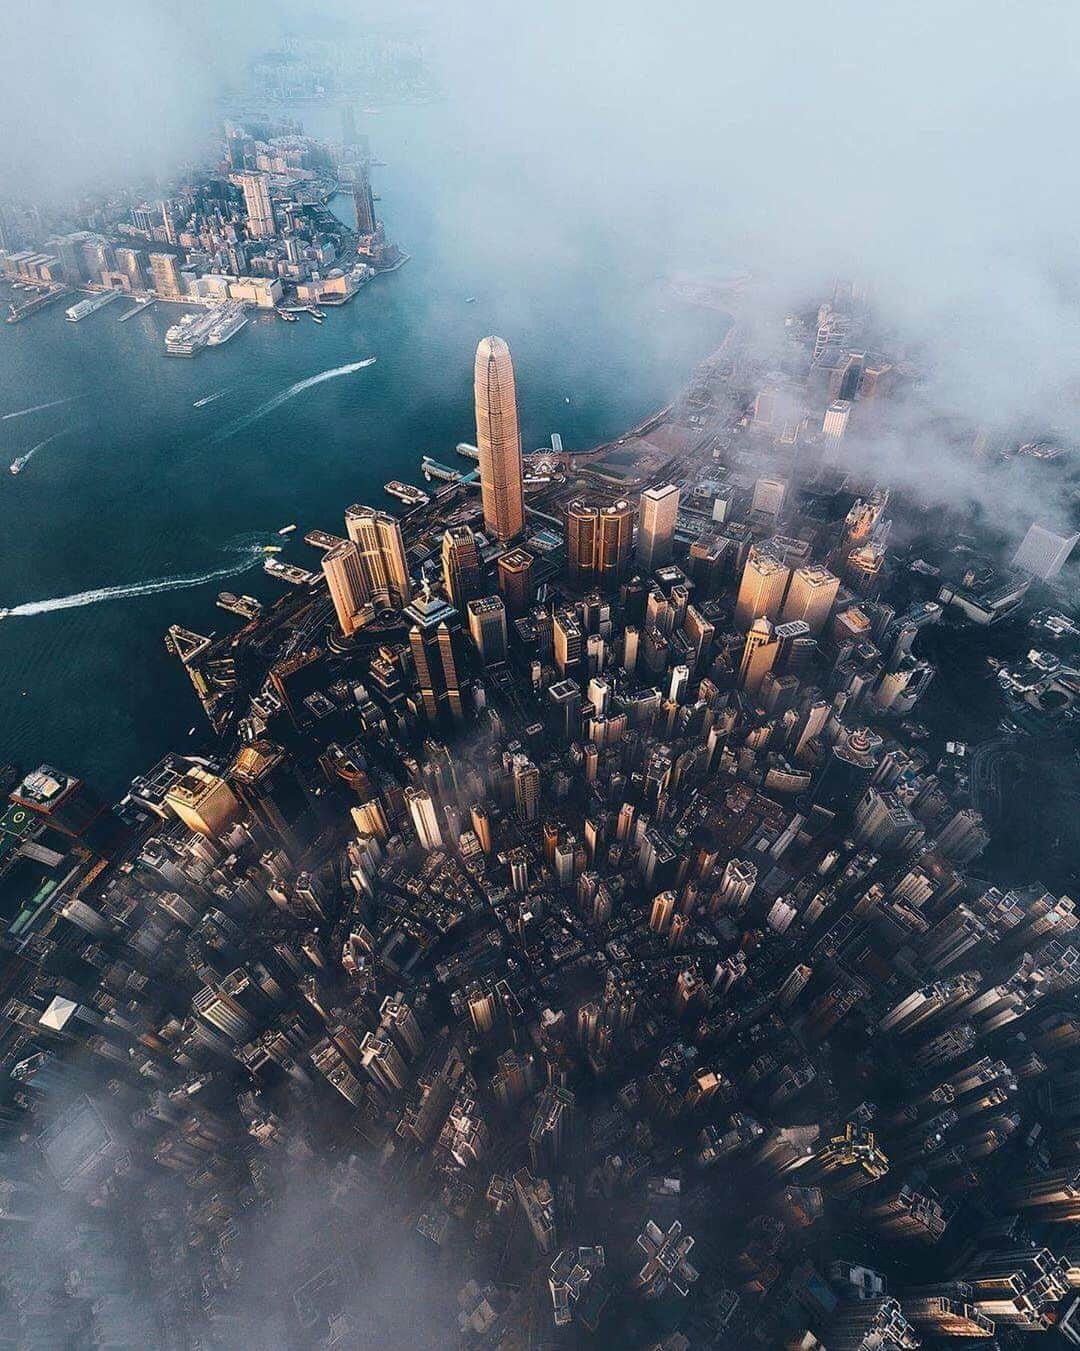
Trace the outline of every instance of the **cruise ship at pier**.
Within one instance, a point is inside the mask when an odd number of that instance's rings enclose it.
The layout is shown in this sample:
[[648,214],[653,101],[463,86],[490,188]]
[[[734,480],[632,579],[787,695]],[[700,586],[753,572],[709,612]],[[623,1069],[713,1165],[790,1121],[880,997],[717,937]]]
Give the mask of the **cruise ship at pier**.
[[165,336],[165,350],[168,355],[190,357],[198,355],[205,347],[223,345],[248,323],[244,304],[237,302],[228,302],[196,313],[185,313],[179,321],[167,330]]

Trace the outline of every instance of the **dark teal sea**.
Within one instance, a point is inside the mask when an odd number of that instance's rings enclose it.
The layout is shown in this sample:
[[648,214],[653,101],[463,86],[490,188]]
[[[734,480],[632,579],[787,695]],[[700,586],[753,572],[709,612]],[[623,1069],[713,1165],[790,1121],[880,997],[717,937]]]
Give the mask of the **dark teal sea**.
[[[10,607],[170,578],[202,575],[244,562],[243,541],[295,521],[300,526],[283,557],[317,566],[301,537],[312,526],[340,530],[343,508],[355,500],[393,507],[381,485],[393,476],[418,481],[422,453],[455,464],[454,443],[474,439],[471,402],[472,358],[477,339],[493,331],[506,336],[515,357],[524,445],[533,449],[558,430],[568,448],[586,447],[625,429],[671,396],[724,333],[724,316],[686,307],[664,284],[671,265],[654,237],[624,229],[605,235],[574,230],[573,203],[530,192],[526,167],[498,187],[472,162],[439,104],[360,117],[376,155],[387,162],[372,174],[389,232],[413,257],[400,271],[377,279],[321,325],[256,318],[230,343],[190,361],[164,357],[162,335],[180,308],[161,305],[121,325],[122,300],[76,325],[65,321],[62,306],[0,330],[0,415],[64,398],[67,404],[0,421],[0,606]],[[96,600],[0,621],[0,758],[28,766],[42,759],[86,777],[111,796],[168,748],[182,749],[201,716],[182,670],[163,648],[169,623],[218,632],[236,622],[213,605],[222,586],[271,599],[278,588],[257,566],[239,576],[193,587]],[[223,441],[221,431],[302,380],[371,355],[377,365],[306,389]],[[334,134],[338,115],[329,109],[299,112],[312,134]],[[17,478],[6,473],[8,462],[56,433]],[[228,393],[200,410],[193,402],[220,389]]]

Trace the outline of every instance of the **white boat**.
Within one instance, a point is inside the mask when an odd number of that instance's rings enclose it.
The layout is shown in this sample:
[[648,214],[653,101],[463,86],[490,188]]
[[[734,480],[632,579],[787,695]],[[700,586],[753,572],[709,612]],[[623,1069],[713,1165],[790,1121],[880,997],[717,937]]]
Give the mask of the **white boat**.
[[11,612],[10,608],[4,607],[0,609],[0,620],[2,620],[9,616]]
[[285,536],[295,531],[297,527],[295,523],[291,523],[282,528],[277,532],[279,536]]

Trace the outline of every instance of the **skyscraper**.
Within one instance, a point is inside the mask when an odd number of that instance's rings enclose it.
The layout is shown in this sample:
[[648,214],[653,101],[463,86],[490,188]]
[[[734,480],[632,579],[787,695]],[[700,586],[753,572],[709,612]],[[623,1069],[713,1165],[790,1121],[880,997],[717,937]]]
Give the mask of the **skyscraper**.
[[161,299],[180,299],[184,291],[184,285],[180,270],[179,259],[171,253],[151,252],[148,256],[151,271],[152,287]]
[[460,615],[445,601],[432,595],[426,590],[407,606],[405,612],[412,624],[409,633],[409,641],[425,714],[433,722],[449,719],[455,724],[463,721],[465,715],[462,687],[463,664],[461,650]]
[[628,501],[621,500],[609,506],[597,507],[578,501],[571,502],[567,510],[566,541],[568,579],[573,586],[586,587],[598,584],[610,591],[616,588],[625,573],[631,551],[633,515]]
[[362,235],[370,235],[375,233],[377,226],[373,195],[367,170],[360,166],[353,192],[357,232]]
[[357,547],[369,597],[384,605],[404,606],[411,597],[411,585],[400,523],[393,515],[367,506],[353,505],[346,510],[345,520],[348,537]]
[[748,560],[741,579],[735,610],[735,623],[738,628],[747,630],[756,618],[763,616],[773,620],[778,618],[789,576],[789,569],[778,559],[767,553],[754,550]]
[[674,483],[645,489],[640,495],[636,557],[642,568],[647,572],[671,562],[675,527],[680,497],[679,489]]
[[507,654],[507,633],[505,608],[501,599],[497,595],[484,598],[471,600],[467,604],[469,631],[484,664],[489,665],[495,662],[505,661]]
[[1058,575],[1080,538],[1078,534],[1067,536],[1058,535],[1037,523],[1032,523],[1012,560],[1012,567],[1028,572],[1043,580],[1048,580]]
[[272,236],[277,232],[270,192],[268,174],[252,171],[245,171],[232,176],[232,181],[240,187],[244,196],[245,209],[248,219],[247,229],[251,238],[264,238]]
[[747,636],[740,665],[739,687],[751,695],[756,694],[766,674],[771,668],[775,660],[778,646],[773,636],[773,625],[764,615],[754,620]]
[[528,551],[518,548],[502,554],[497,561],[498,589],[511,619],[521,618],[532,603],[535,589],[533,578],[533,557]]
[[823,632],[840,584],[839,579],[821,565],[811,564],[797,569],[792,576],[782,613],[783,622],[802,620],[807,623],[811,635],[815,636]]
[[482,583],[480,558],[472,528],[465,526],[454,526],[444,532],[442,543],[442,566],[444,585],[448,595],[455,607],[462,611],[468,602],[482,596]]
[[329,550],[323,557],[322,566],[341,631],[347,636],[352,634],[358,626],[359,613],[371,597],[357,544],[351,540],[344,540]]
[[481,340],[477,348],[474,371],[475,408],[482,496],[485,527],[500,543],[508,543],[519,537],[525,528],[521,451],[512,360],[508,346],[502,338],[491,336]]

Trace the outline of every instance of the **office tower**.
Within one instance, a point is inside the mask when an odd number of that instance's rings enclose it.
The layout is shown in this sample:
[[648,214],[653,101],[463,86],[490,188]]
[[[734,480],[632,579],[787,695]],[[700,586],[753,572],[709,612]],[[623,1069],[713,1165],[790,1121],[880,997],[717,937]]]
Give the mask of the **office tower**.
[[956,812],[938,835],[934,845],[935,850],[955,864],[961,867],[975,859],[986,847],[990,839],[980,813],[969,807]]
[[151,252],[148,256],[151,272],[152,287],[160,299],[177,300],[184,295],[184,283],[180,268],[180,260],[172,253]]
[[825,628],[841,581],[821,565],[812,564],[797,568],[792,575],[782,610],[782,619],[785,623],[797,620],[805,621],[808,626],[810,635],[817,637]]
[[1056,534],[1038,523],[1032,523],[1012,560],[1012,567],[1029,573],[1045,581],[1058,575],[1080,538],[1080,534],[1065,536]]
[[448,602],[432,595],[427,588],[405,608],[405,616],[410,621],[409,642],[425,714],[432,722],[449,720],[456,725],[464,721],[463,676],[465,669],[461,647],[460,615]]
[[232,181],[242,189],[247,217],[247,230],[250,237],[256,239],[272,237],[276,232],[276,225],[270,192],[269,177],[266,173],[251,171],[243,171],[232,176]]
[[885,550],[878,545],[868,544],[850,551],[845,568],[845,580],[852,589],[860,595],[868,597],[875,595],[878,589],[885,558]]
[[791,1007],[807,985],[813,973],[813,969],[810,965],[798,964],[794,968],[784,981],[777,992],[777,1005],[782,1009],[787,1009]]
[[894,794],[869,787],[858,803],[853,816],[853,837],[856,843],[868,845],[877,852],[886,853],[906,849],[922,837],[923,829],[904,805]]
[[674,483],[645,489],[640,495],[636,552],[636,558],[641,567],[648,573],[671,562],[675,529],[680,497],[679,489]]
[[368,1030],[360,1044],[361,1066],[377,1086],[390,1096],[400,1092],[405,1086],[409,1074],[404,1059],[389,1037]]
[[505,609],[502,601],[497,595],[480,599],[470,600],[467,605],[469,631],[481,659],[485,665],[505,661],[507,654],[507,631]]
[[628,502],[621,500],[609,506],[599,507],[576,501],[570,503],[567,512],[566,539],[568,580],[572,586],[583,589],[598,585],[608,592],[614,591],[623,577],[630,559],[633,523],[633,512]]
[[599,509],[579,500],[570,503],[567,510],[566,533],[566,550],[567,578],[572,586],[584,588],[592,584],[596,551]]
[[870,780],[877,763],[874,752],[875,742],[873,734],[867,729],[854,729],[845,740],[834,745],[820,771],[813,793],[813,801],[817,804],[831,809],[841,808],[857,796]]
[[741,660],[738,680],[739,688],[751,696],[756,695],[767,672],[771,670],[777,654],[778,646],[773,635],[773,626],[767,618],[761,617],[754,620],[747,635]]
[[556,615],[554,621],[554,660],[560,675],[565,678],[569,674],[576,674],[580,669],[585,653],[585,636],[582,629],[572,611],[563,611]]
[[757,885],[758,869],[752,861],[741,859],[730,859],[725,866],[720,885],[716,893],[714,903],[716,907],[737,913],[743,911]]
[[200,765],[194,764],[165,793],[165,803],[191,830],[208,837],[219,836],[239,814],[240,803],[229,784],[222,778]]
[[822,430],[822,436],[827,440],[838,441],[844,436],[848,424],[851,408],[851,402],[844,400],[837,400],[830,404],[824,415]]
[[516,810],[519,820],[527,824],[535,823],[539,817],[540,785],[540,771],[526,756],[519,754],[514,759],[512,774]]
[[348,637],[358,629],[361,612],[370,599],[370,593],[358,546],[352,540],[344,540],[323,554],[322,566],[341,632]]
[[533,603],[535,589],[533,577],[534,558],[527,550],[518,548],[502,554],[497,561],[497,585],[511,620],[522,617]]
[[404,799],[417,835],[422,846],[429,850],[441,847],[444,843],[434,802],[429,792],[425,788],[407,787],[404,793]]
[[728,568],[731,549],[731,542],[716,535],[703,535],[690,545],[687,568],[690,577],[695,583],[695,597],[700,600],[711,598],[719,592]]
[[633,1281],[633,1286],[647,1299],[659,1298],[665,1291],[671,1290],[684,1298],[689,1294],[690,1286],[697,1281],[699,1274],[687,1258],[695,1243],[693,1237],[683,1234],[681,1223],[675,1219],[665,1233],[652,1220],[648,1220],[637,1240],[637,1245],[645,1259]]
[[116,253],[117,269],[127,278],[130,288],[134,292],[144,292],[147,288],[147,280],[144,265],[145,256],[142,251],[134,248],[118,247]]
[[377,226],[373,194],[367,169],[361,166],[357,169],[357,177],[353,190],[353,196],[356,218],[356,229],[358,234],[368,236],[376,232]]
[[400,523],[392,514],[369,507],[355,504],[346,509],[345,521],[348,538],[356,547],[366,584],[367,599],[384,606],[403,607],[411,597],[411,583]]
[[572,741],[577,739],[581,731],[581,692],[577,682],[571,679],[564,679],[548,686],[547,693],[550,720],[554,734],[562,740]]
[[748,559],[742,575],[734,615],[736,628],[747,630],[755,620],[762,617],[775,621],[779,616],[790,574],[789,570],[780,560],[765,552],[754,549]]
[[309,803],[301,783],[283,749],[266,739],[257,739],[244,744],[231,765],[229,775],[233,788],[242,803],[273,839],[279,838],[293,856],[299,854],[307,838],[310,821]]
[[778,518],[782,513],[787,487],[785,480],[767,477],[756,480],[751,506],[751,511]]
[[444,531],[442,543],[442,568],[444,585],[448,596],[456,608],[463,610],[468,601],[480,598],[483,589],[480,557],[474,532],[468,526],[456,526]]
[[654,932],[660,934],[666,933],[670,926],[674,915],[677,901],[677,894],[673,891],[667,890],[660,893],[655,897],[650,911],[649,928]]
[[474,378],[476,424],[485,529],[503,544],[514,541],[523,533],[525,521],[522,464],[513,367],[509,348],[502,338],[491,336],[481,340],[476,351]]

